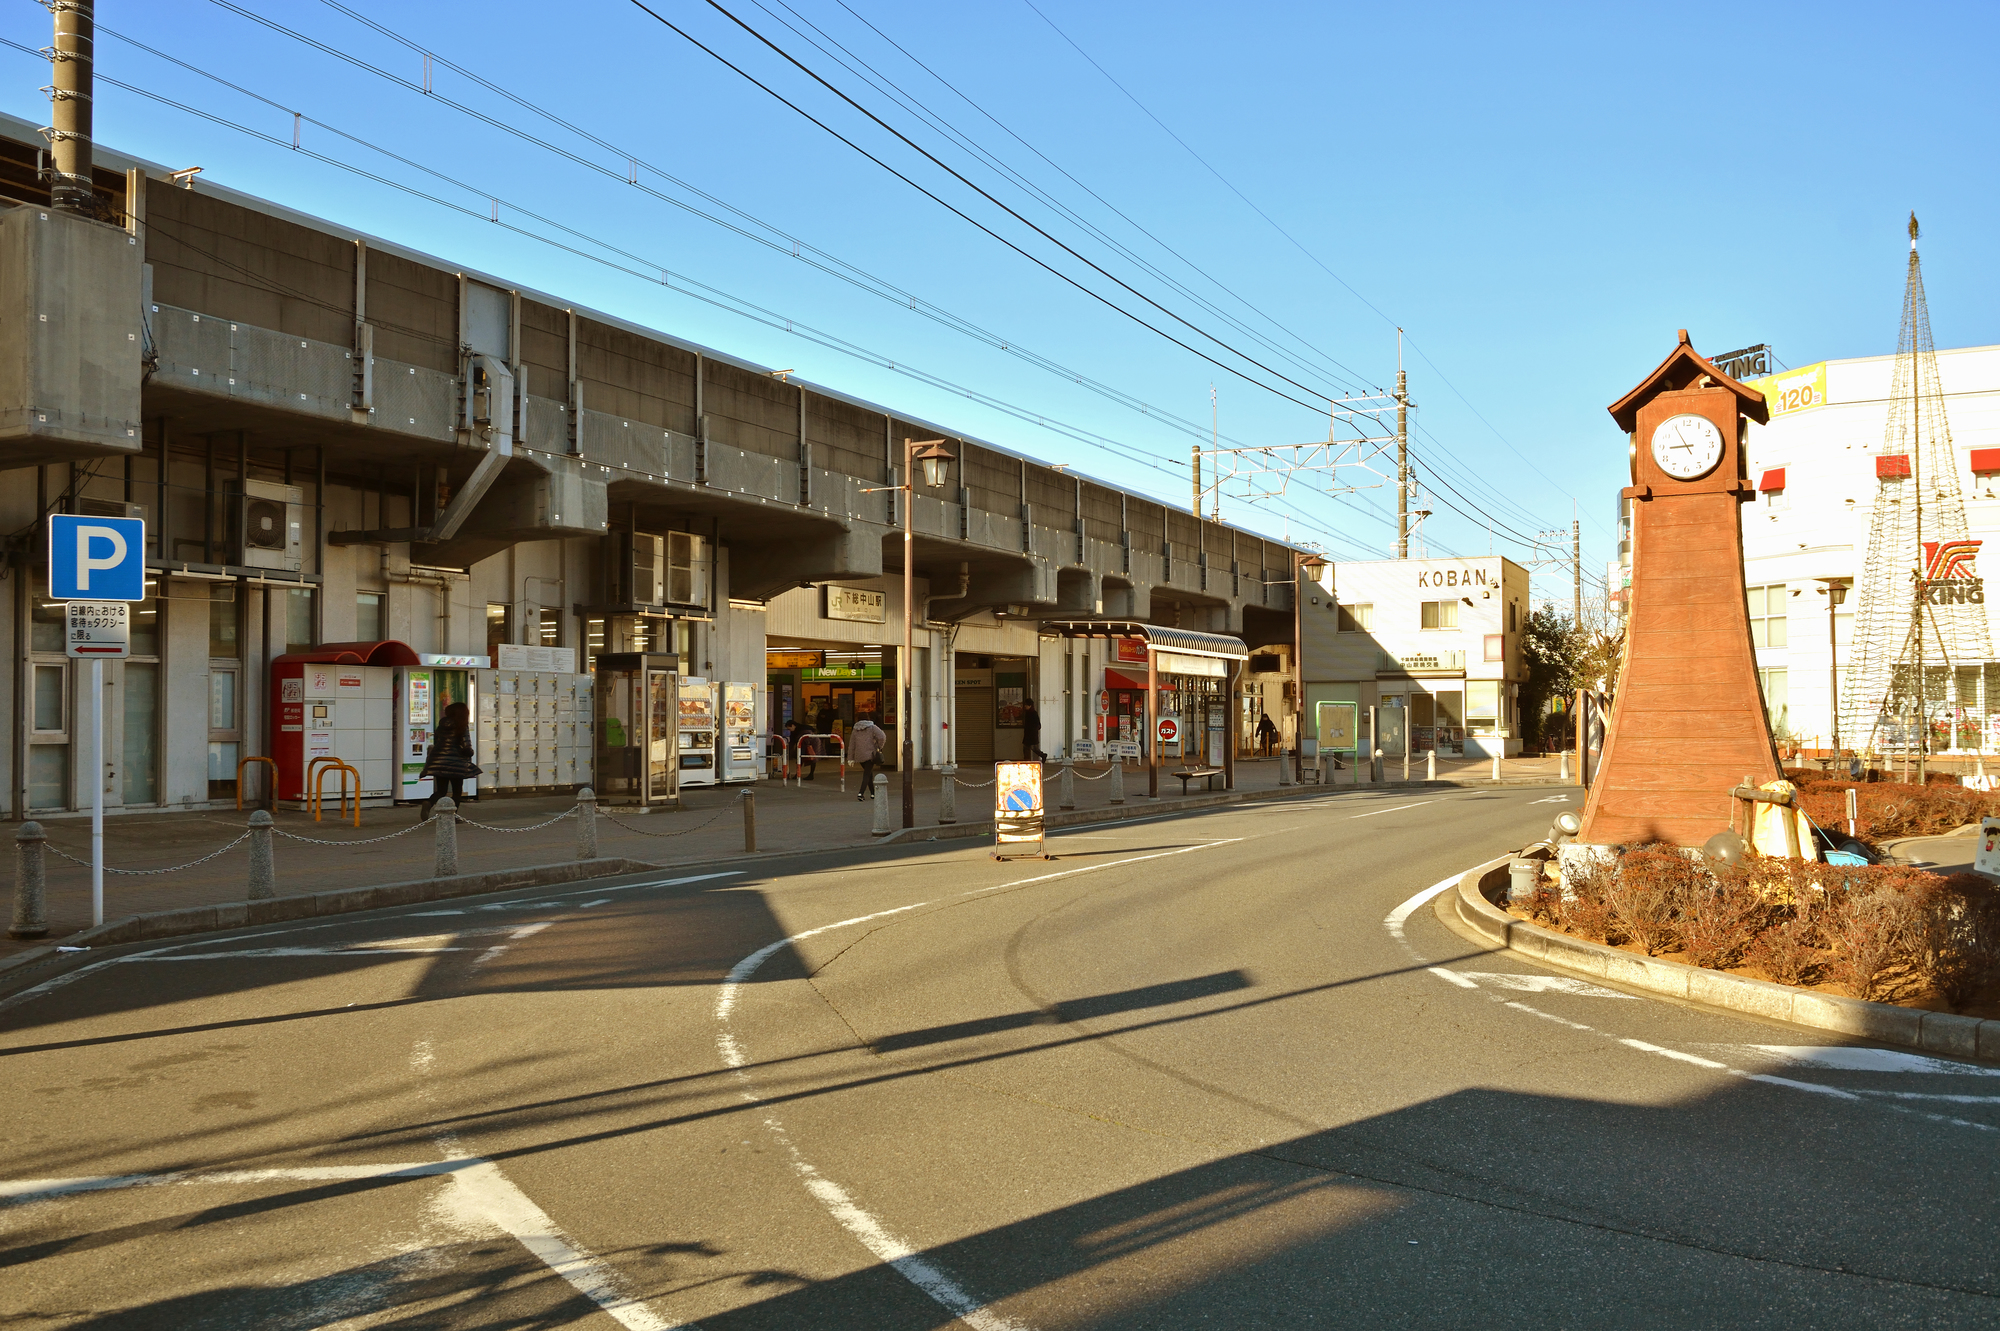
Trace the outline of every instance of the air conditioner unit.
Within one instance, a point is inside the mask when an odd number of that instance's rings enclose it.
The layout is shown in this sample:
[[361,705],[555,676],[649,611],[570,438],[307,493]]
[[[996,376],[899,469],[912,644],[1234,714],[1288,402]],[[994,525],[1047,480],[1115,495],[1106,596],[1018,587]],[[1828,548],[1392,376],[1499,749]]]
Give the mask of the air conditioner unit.
[[254,480],[230,482],[230,544],[239,567],[295,572],[302,570],[303,491],[300,487]]
[[130,519],[144,521],[146,514],[146,506],[138,503],[87,497],[78,497],[73,500],[73,512],[77,515],[90,517]]

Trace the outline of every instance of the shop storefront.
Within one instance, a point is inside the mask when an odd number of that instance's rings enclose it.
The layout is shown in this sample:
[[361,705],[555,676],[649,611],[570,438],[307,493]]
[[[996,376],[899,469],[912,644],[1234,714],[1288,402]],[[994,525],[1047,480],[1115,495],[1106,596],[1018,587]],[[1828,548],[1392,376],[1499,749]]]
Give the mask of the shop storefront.
[[1233,787],[1241,708],[1232,704],[1248,653],[1239,640],[1227,636],[1127,621],[1045,621],[1040,630],[1047,637],[1107,639],[1109,646],[1096,701],[1095,727],[1101,738],[1092,744],[1097,756],[1147,762],[1149,794],[1157,794],[1158,769],[1162,764],[1218,769],[1226,786]]
[[900,743],[897,733],[896,649],[880,645],[846,646],[781,646],[774,643],[766,648],[766,729],[785,729],[794,719],[804,722],[811,733],[847,736],[857,722],[865,718],[880,726],[891,737],[883,758],[892,766]]

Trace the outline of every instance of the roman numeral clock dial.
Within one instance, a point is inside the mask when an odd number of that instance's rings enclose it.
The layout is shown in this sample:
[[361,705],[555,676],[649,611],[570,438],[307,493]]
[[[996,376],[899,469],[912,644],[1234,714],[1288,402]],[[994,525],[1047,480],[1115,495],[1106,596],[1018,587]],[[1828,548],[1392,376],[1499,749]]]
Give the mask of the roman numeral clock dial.
[[1680,414],[1668,418],[1655,429],[1650,443],[1655,463],[1668,475],[1679,480],[1690,481],[1705,475],[1717,465],[1723,454],[1723,438],[1717,426],[1704,415]]

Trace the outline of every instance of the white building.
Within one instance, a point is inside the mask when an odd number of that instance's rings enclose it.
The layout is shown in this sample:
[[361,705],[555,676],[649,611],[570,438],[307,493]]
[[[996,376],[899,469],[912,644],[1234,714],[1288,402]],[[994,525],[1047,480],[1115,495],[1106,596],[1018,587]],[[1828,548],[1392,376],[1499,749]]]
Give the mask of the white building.
[[1447,756],[1489,756],[1499,747],[1511,756],[1521,750],[1518,691],[1528,672],[1521,646],[1530,606],[1530,573],[1502,556],[1458,559],[1417,559],[1350,562],[1330,566],[1322,583],[1303,581],[1300,607],[1309,755],[1318,739],[1310,730],[1318,702],[1359,703],[1364,741],[1369,707],[1405,708],[1413,751],[1433,747]]
[[[1783,746],[1788,736],[1805,750],[1830,748],[1833,735],[1831,629],[1843,689],[1858,590],[1831,614],[1823,579],[1859,579],[1866,558],[1871,516],[1879,486],[1908,483],[1878,480],[1876,459],[1883,447],[1894,355],[1817,363],[1758,381],[1772,404],[1771,424],[1750,427],[1747,448],[1748,476],[1759,497],[1741,509],[1746,587],[1758,668],[1775,734]],[[2000,345],[1937,351],[1937,360],[1971,537],[2000,546]],[[1956,663],[1958,701],[1981,715],[2000,708],[2000,681],[1978,663]],[[1851,748],[1868,737],[1841,735],[1842,745]],[[1989,750],[1997,739],[1989,721],[1984,732]]]

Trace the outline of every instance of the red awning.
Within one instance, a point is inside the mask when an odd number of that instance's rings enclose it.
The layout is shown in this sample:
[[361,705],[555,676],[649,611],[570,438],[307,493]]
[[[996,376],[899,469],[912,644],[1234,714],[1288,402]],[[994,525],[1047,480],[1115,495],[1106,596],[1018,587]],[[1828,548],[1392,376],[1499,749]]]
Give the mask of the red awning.
[[1144,691],[1146,687],[1146,677],[1142,671],[1135,678],[1125,673],[1107,666],[1104,671],[1105,688]]
[[1763,492],[1783,491],[1786,487],[1786,468],[1775,468],[1764,471],[1758,489]]
[[327,643],[315,648],[279,656],[271,663],[338,664],[359,664],[373,666],[412,666],[420,664],[419,656],[403,642],[396,640],[383,640],[374,642]]
[[1971,471],[1975,474],[1987,474],[2000,473],[2000,448],[1972,449],[1970,459]]
[[1910,457],[1906,454],[1888,455],[1877,455],[1875,461],[1877,479],[1907,477],[1911,475]]

